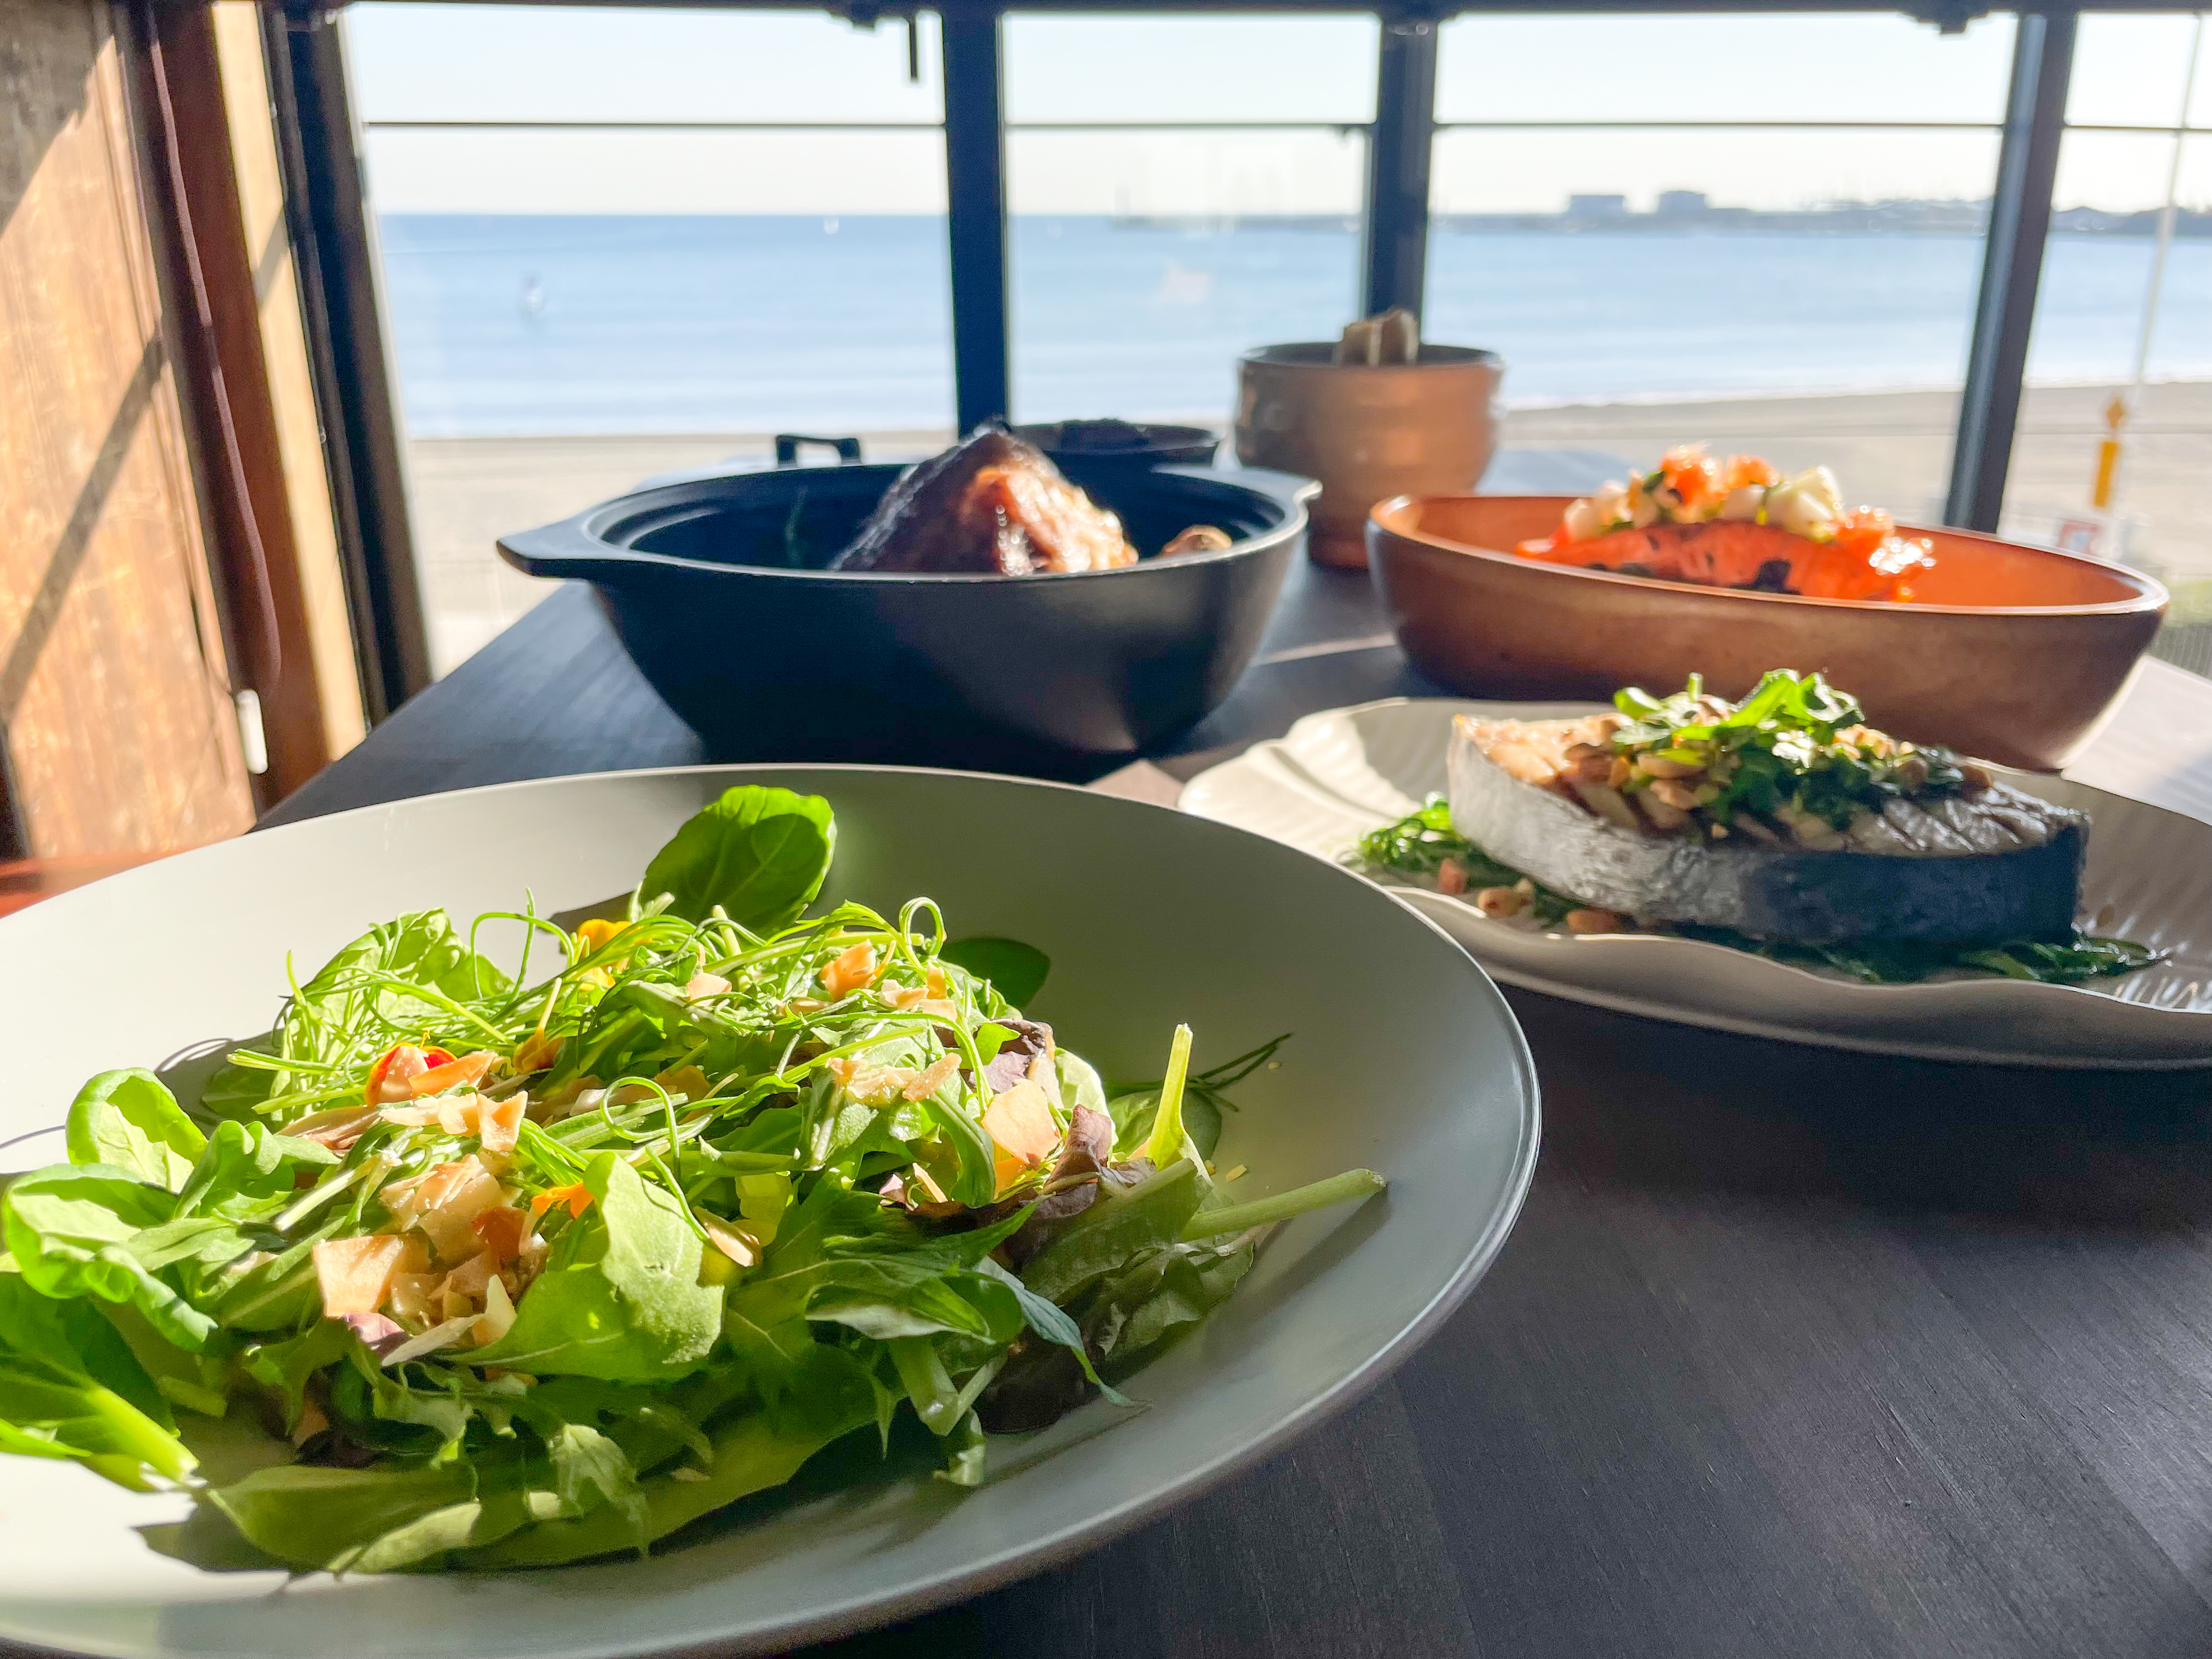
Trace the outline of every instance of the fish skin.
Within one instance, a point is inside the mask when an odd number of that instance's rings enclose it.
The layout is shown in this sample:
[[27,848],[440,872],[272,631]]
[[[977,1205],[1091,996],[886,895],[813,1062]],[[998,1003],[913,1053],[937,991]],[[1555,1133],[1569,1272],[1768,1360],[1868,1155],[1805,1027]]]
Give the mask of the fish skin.
[[1544,787],[1516,779],[1486,757],[1464,717],[1455,721],[1448,751],[1449,801],[1454,828],[1492,856],[1557,891],[1638,919],[1726,927],[1758,938],[1810,944],[1870,939],[1969,943],[2067,936],[2074,923],[2089,823],[2087,816],[1998,787],[2004,811],[2048,827],[2041,844],[1993,853],[1972,852],[1959,830],[1917,807],[1905,825],[1886,811],[1886,828],[1912,843],[1913,851],[1894,850],[1891,836],[1873,835],[1858,845],[1835,851],[1754,845],[1741,836],[1720,842],[1622,829]]

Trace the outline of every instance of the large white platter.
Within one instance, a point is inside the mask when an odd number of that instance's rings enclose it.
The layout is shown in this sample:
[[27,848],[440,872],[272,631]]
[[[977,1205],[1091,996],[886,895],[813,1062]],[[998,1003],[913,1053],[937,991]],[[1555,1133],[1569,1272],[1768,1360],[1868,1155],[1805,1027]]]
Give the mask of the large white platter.
[[[1407,904],[1436,919],[1504,981],[1620,1011],[1796,1042],[1927,1058],[2048,1066],[2165,1069],[2212,1066],[2212,824],[2057,777],[2008,773],[2016,786],[2094,817],[2081,908],[2095,930],[2172,951],[2160,966],[2078,988],[1964,975],[1912,985],[1872,986],[1705,942],[1648,933],[1574,937],[1487,919],[1468,902],[1414,885],[1381,882]],[[1180,797],[1184,811],[1269,836],[1338,863],[1365,831],[1401,817],[1445,787],[1445,742],[1454,714],[1537,720],[1590,712],[1596,705],[1518,703],[1455,699],[1394,699],[1307,716],[1285,736],[1199,775]]]
[[286,951],[309,968],[375,922],[437,904],[460,916],[516,904],[526,885],[548,913],[597,904],[632,887],[650,855],[685,817],[731,783],[771,781],[832,799],[841,836],[830,891],[893,910],[904,896],[933,896],[957,932],[1023,938],[1053,957],[1052,978],[1030,1009],[1113,1076],[1156,1076],[1176,1021],[1194,1025],[1203,1061],[1294,1031],[1279,1065],[1241,1088],[1217,1161],[1251,1166],[1236,1194],[1255,1197],[1354,1165],[1383,1170],[1391,1188],[1364,1206],[1305,1216],[1279,1231],[1231,1303],[1128,1386],[1147,1407],[1133,1416],[1094,1403],[1042,1433],[994,1441],[988,1482],[975,1492],[904,1478],[777,1505],[641,1559],[506,1575],[288,1577],[211,1528],[180,1528],[182,1498],[128,1493],[72,1465],[0,1455],[0,1643],[125,1656],[392,1655],[514,1659],[781,1649],[928,1607],[1063,1559],[1223,1480],[1342,1407],[1401,1359],[1460,1302],[1500,1246],[1534,1170],[1537,1094],[1525,1043],[1497,988],[1443,932],[1361,881],[1267,840],[1164,809],[1050,785],[878,768],[723,768],[553,780],[424,798],[254,835],[114,878],[0,921],[0,1007],[7,1010],[9,1085],[0,1095],[0,1170],[58,1159],[58,1123],[83,1077],[264,1030],[283,992]]

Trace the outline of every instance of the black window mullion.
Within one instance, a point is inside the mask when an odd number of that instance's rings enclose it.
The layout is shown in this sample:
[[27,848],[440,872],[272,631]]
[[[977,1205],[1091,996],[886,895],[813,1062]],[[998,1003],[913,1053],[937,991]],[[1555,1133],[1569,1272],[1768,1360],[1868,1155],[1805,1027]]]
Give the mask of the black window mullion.
[[1952,526],[1987,532],[1998,527],[2016,431],[2029,343],[2047,240],[2078,18],[2072,10],[2019,15],[2012,76],[1984,251],[1983,270],[1944,520]]
[[1003,106],[1002,15],[994,6],[972,9],[947,9],[942,15],[944,105],[955,390],[957,422],[961,432],[1010,412],[1007,236]]
[[1384,18],[1382,21],[1375,118],[1370,131],[1368,184],[1363,227],[1364,313],[1370,315],[1398,306],[1419,313],[1424,300],[1427,254],[1438,34],[1431,21]]

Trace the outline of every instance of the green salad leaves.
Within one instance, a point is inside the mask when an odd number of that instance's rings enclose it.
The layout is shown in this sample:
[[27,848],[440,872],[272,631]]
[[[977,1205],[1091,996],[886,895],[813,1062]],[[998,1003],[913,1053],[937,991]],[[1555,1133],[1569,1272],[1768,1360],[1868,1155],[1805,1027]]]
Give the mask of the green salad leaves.
[[[189,1111],[150,1071],[111,1070],[88,1081],[67,1115],[67,1163],[15,1177],[0,1200],[0,1452],[74,1460],[127,1486],[185,1486],[270,1558],[340,1571],[541,1565],[643,1548],[744,1496],[775,1487],[848,1436],[888,1455],[931,1448],[939,1477],[964,1486],[986,1478],[988,1431],[1037,1427],[1091,1397],[1127,1405],[1113,1385],[1232,1293],[1268,1224],[1380,1189],[1367,1171],[1237,1204],[1208,1166],[1232,1087],[1272,1061],[1282,1039],[1200,1069],[1180,1030],[1161,1081],[1115,1087],[1024,1011],[1051,967],[1033,946],[999,937],[950,942],[935,904],[917,897],[890,918],[854,902],[816,907],[836,846],[826,800],[750,787],[711,802],[649,862],[624,917],[565,928],[526,906],[459,927],[433,909],[374,927],[295,985],[269,1035],[236,1048]],[[266,1466],[220,1483],[204,1480],[191,1449],[198,1427],[224,1414],[268,1427]]]

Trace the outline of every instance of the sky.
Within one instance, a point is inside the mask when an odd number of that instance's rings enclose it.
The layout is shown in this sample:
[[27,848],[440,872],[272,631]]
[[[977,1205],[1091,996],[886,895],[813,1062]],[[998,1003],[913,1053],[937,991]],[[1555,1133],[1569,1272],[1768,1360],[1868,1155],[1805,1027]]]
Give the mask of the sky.
[[[902,24],[865,31],[817,14],[364,3],[343,12],[376,204],[386,212],[938,214],[945,204],[935,17],[922,18],[922,78],[910,82]],[[1016,15],[1006,22],[1006,104],[1010,123],[1098,123],[1109,131],[1009,132],[1009,198],[1017,214],[1355,213],[1362,193],[1363,143],[1331,127],[1371,118],[1378,27],[1370,16]],[[1439,121],[1681,119],[1991,122],[2002,114],[2013,33],[2009,19],[1984,19],[1951,37],[1899,16],[1462,17],[1442,33]],[[1448,128],[1437,136],[1432,201],[1443,212],[1555,210],[1571,192],[1619,192],[1642,208],[1662,189],[1702,189],[1717,204],[1785,208],[1836,199],[1986,197],[1997,150],[1992,132],[1482,131]],[[2082,20],[2069,119],[2087,124],[2171,124],[2181,112],[2193,23],[2187,16],[2092,16]],[[2130,210],[2162,200],[2173,141],[2164,134],[2071,132],[2061,154],[2058,204]],[[378,122],[472,119],[854,121],[907,131],[714,133],[388,129]],[[2180,195],[2185,203],[2212,205],[2212,134],[2185,141]],[[1227,120],[1309,124],[1302,130],[1227,133],[1111,131],[1118,124]],[[2212,126],[2212,63],[2197,76],[2190,119]]]

